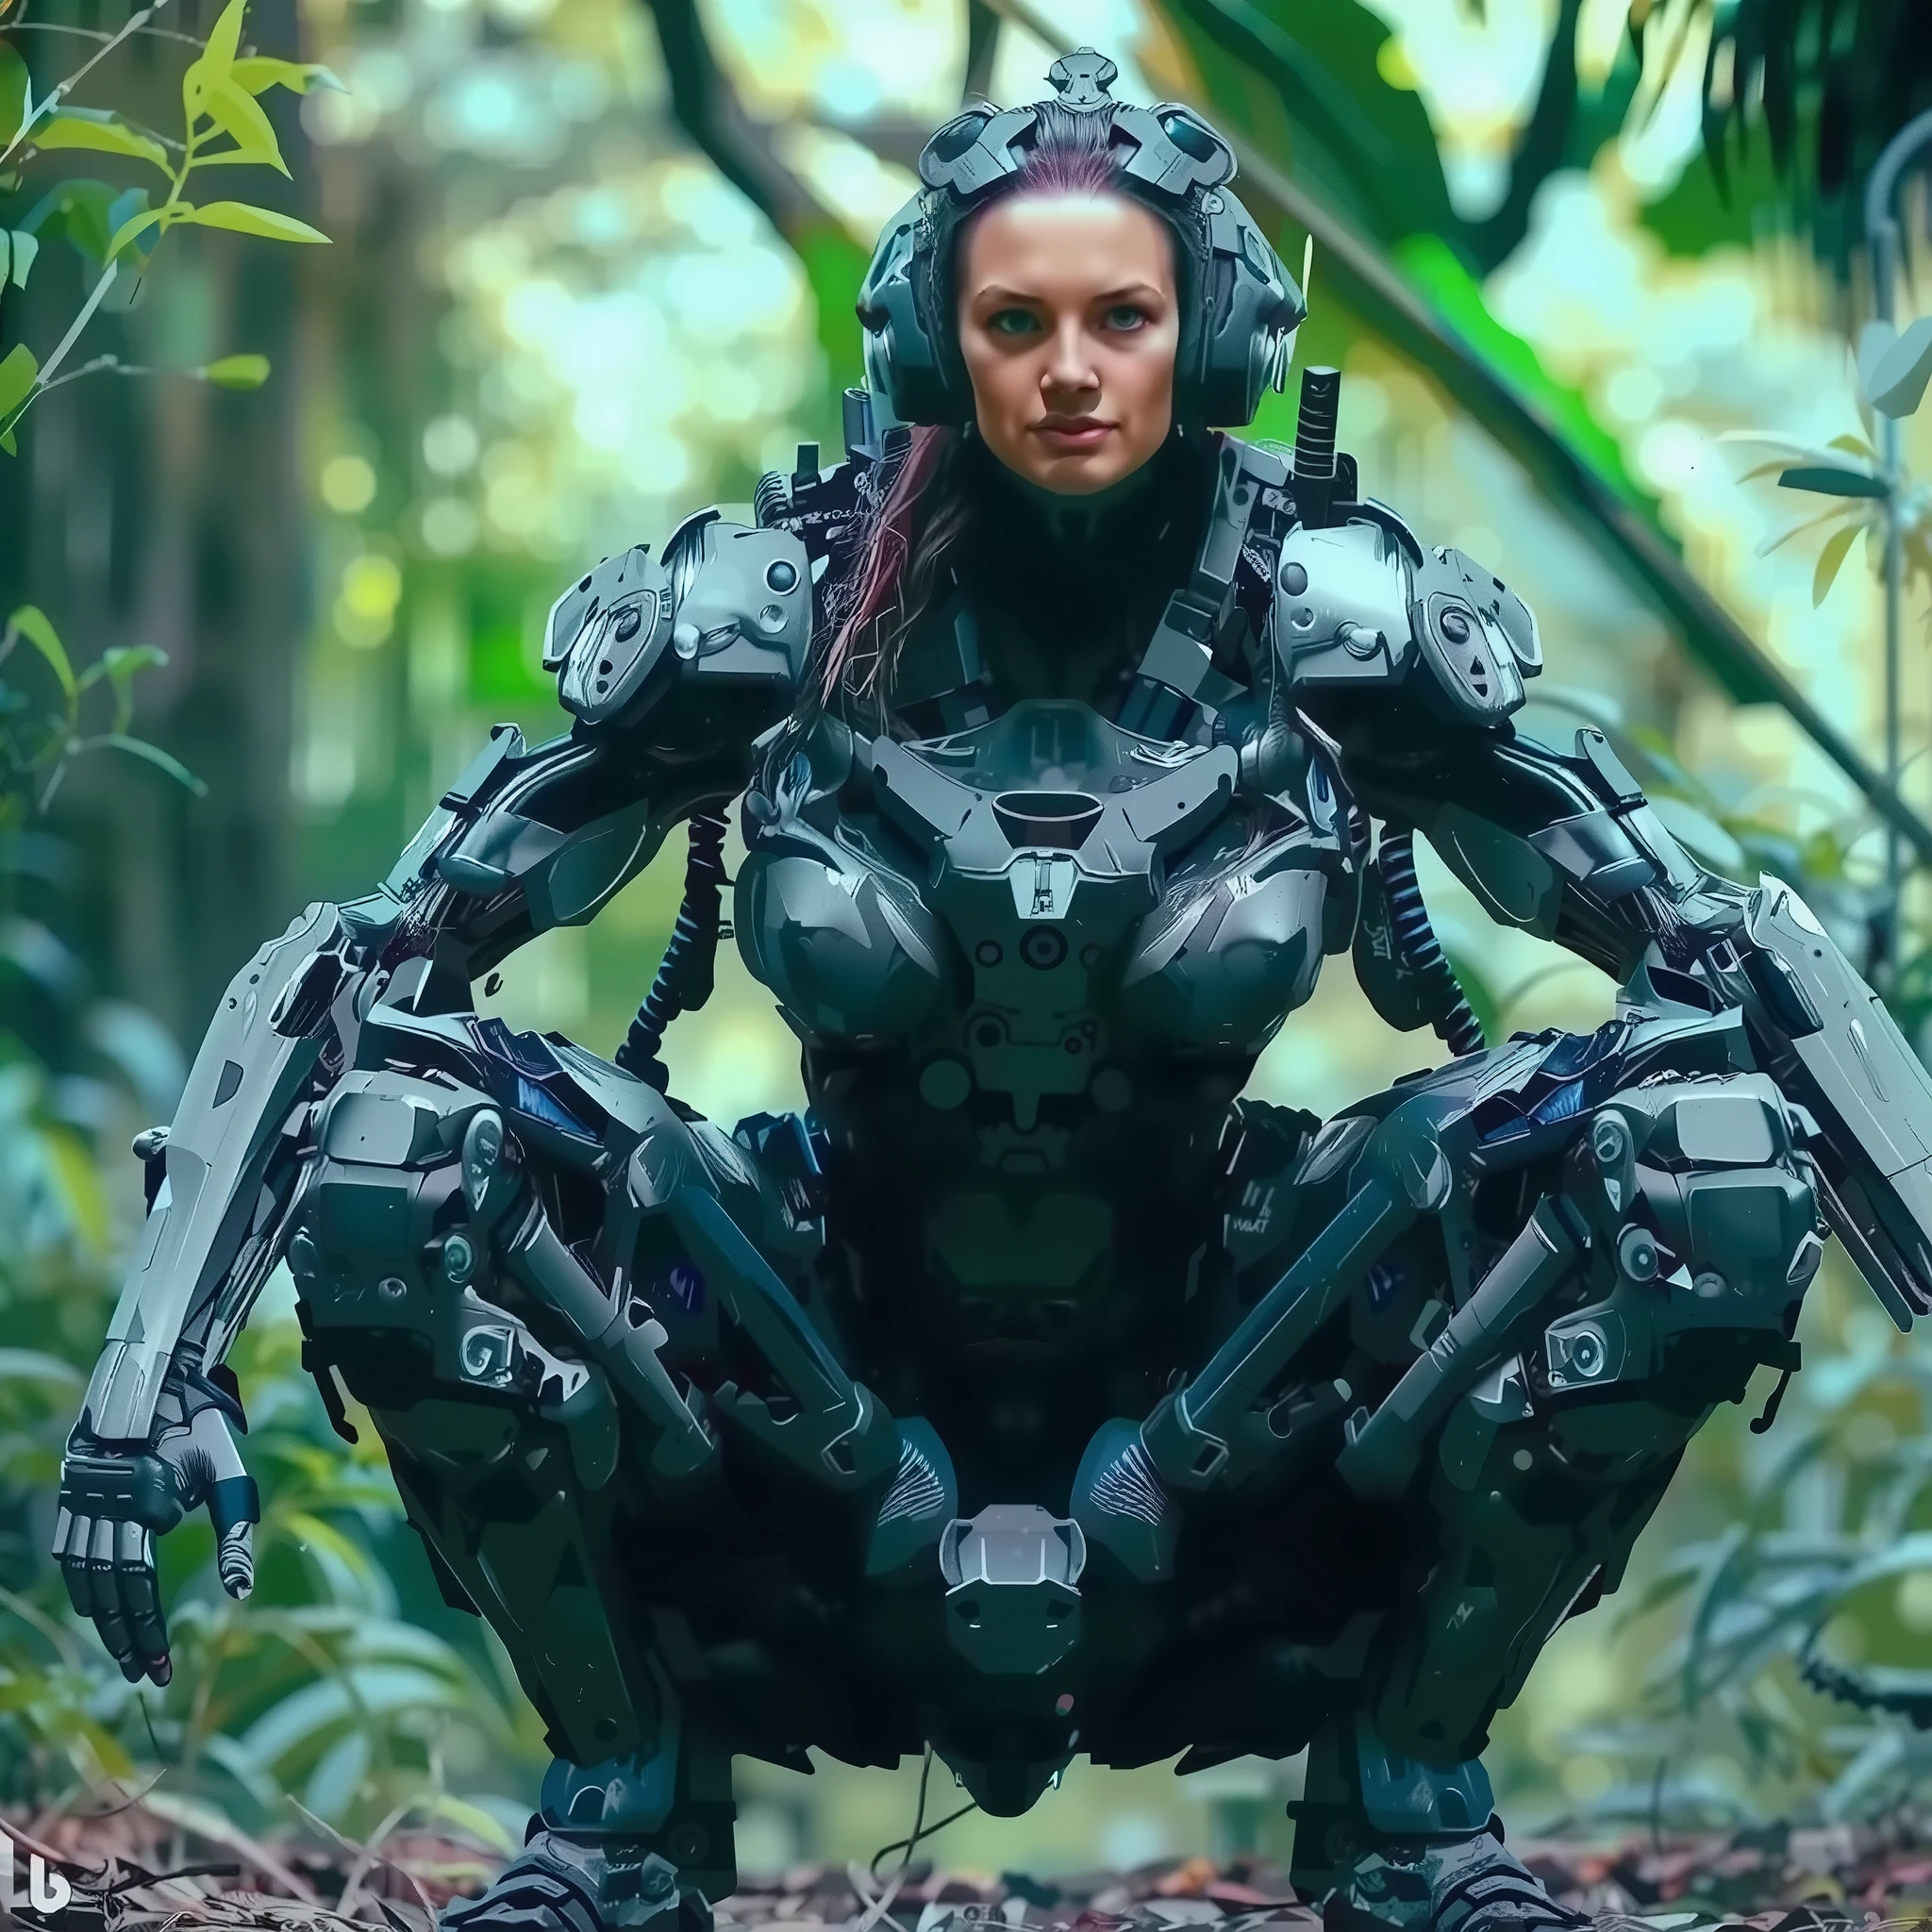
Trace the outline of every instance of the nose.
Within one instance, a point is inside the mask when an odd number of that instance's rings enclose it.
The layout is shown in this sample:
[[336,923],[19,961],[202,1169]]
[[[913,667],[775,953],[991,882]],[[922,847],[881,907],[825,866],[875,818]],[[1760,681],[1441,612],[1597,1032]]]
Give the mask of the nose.
[[1073,397],[1094,397],[1100,389],[1100,378],[1090,352],[1085,331],[1078,317],[1064,318],[1053,333],[1050,355],[1041,375],[1041,395],[1050,407],[1065,407]]

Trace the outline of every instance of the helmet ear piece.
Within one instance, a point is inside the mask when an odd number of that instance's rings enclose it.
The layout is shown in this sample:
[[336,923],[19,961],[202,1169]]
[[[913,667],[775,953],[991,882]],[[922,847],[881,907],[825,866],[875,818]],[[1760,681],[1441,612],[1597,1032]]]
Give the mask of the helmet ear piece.
[[863,350],[867,385],[900,423],[923,425],[956,424],[970,414],[970,394],[960,393],[965,375],[944,320],[931,315],[932,277],[929,272],[933,227],[927,192],[914,196],[885,225],[861,288],[856,309],[864,332]]
[[1307,315],[1303,294],[1275,251],[1239,198],[1223,187],[1207,192],[1200,200],[1208,232],[1205,270],[1181,338],[1181,365],[1186,376],[1175,398],[1179,411],[1200,424],[1241,427],[1251,422],[1266,390],[1284,385],[1297,328]]

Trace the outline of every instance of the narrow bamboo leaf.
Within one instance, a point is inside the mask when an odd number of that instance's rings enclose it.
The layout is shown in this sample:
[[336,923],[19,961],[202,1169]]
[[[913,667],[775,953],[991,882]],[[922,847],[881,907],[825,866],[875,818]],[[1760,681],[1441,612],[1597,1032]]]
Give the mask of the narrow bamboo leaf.
[[77,741],[74,747],[76,753],[104,749],[116,749],[149,762],[175,779],[197,798],[208,796],[208,785],[169,754],[145,741],[119,732],[108,732]]
[[1823,546],[1814,574],[1812,591],[1814,608],[1821,606],[1838,575],[1851,545],[1865,525],[1848,525],[1831,535]]
[[188,210],[181,218],[194,225],[292,242],[326,243],[331,238],[297,219],[275,211],[238,202],[216,202]]
[[1777,478],[1780,487],[1845,497],[1882,499],[1889,495],[1889,486],[1885,479],[1861,471],[1821,465],[1807,465],[1784,470]]
[[239,354],[221,358],[206,367],[202,373],[206,380],[222,387],[234,390],[251,390],[258,388],[266,381],[271,371],[269,358],[258,354]]
[[13,286],[25,290],[30,273],[36,261],[40,244],[37,236],[16,229],[9,237],[9,276]]
[[512,1856],[517,1849],[502,1824],[479,1807],[447,1793],[435,1793],[423,1807],[432,1816],[440,1817],[466,1831],[488,1848],[505,1857]]
[[25,344],[17,344],[0,363],[0,422],[5,422],[32,391],[38,373],[38,361]]
[[347,92],[330,68],[318,64],[294,62],[268,57],[252,56],[234,61],[231,73],[232,80],[252,94],[258,94],[275,86],[282,86],[298,94],[306,94],[313,84],[338,92]]
[[1719,433],[1715,440],[1718,443],[1757,447],[1780,453],[1791,459],[1801,458],[1812,453],[1809,447],[1790,438],[1768,432],[1742,430],[1729,430]]
[[37,650],[53,671],[71,705],[77,692],[76,681],[66,652],[52,624],[36,606],[23,606],[11,613],[8,623]]
[[33,1350],[0,1346],[0,1380],[22,1380],[42,1382],[54,1389],[61,1391],[83,1386],[85,1378],[74,1367],[56,1357]]
[[217,126],[235,141],[237,154],[275,169],[286,176],[289,172],[280,152],[274,129],[262,108],[251,93],[228,77],[208,88],[205,109]]
[[164,173],[171,173],[167,155],[160,143],[114,119],[99,120],[71,112],[59,113],[35,130],[31,138],[33,145],[43,150],[85,150],[142,159]]
[[1756,555],[1761,558],[1771,554],[1793,537],[1825,523],[1851,513],[1854,506],[1847,502],[1800,521],[1782,531],[1769,536],[1757,546]]

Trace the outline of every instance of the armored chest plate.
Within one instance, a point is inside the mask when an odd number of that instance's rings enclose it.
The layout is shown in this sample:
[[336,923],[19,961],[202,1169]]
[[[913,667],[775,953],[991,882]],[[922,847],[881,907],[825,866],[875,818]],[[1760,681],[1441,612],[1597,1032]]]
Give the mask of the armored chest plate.
[[1233,751],[1158,742],[1121,730],[1081,704],[1034,701],[967,733],[908,745],[879,739],[870,755],[881,814],[929,858],[924,902],[943,923],[973,977],[958,1035],[958,1055],[936,1058],[922,1072],[922,1091],[936,1104],[975,1090],[1011,1094],[1016,1125],[1029,1132],[1041,1097],[1090,1091],[1102,1108],[1127,1103],[1125,1077],[1105,1065],[1111,1042],[1105,986],[1119,983],[1130,937],[1161,898],[1164,856],[1198,839],[1230,807],[1238,767]]

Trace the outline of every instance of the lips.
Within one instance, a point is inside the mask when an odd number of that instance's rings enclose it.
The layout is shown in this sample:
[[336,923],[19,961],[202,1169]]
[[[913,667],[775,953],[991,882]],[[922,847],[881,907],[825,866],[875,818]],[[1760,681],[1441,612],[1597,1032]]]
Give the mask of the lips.
[[1107,421],[1090,416],[1074,418],[1049,418],[1035,425],[1035,431],[1049,446],[1060,451],[1073,452],[1096,447],[1116,425]]

